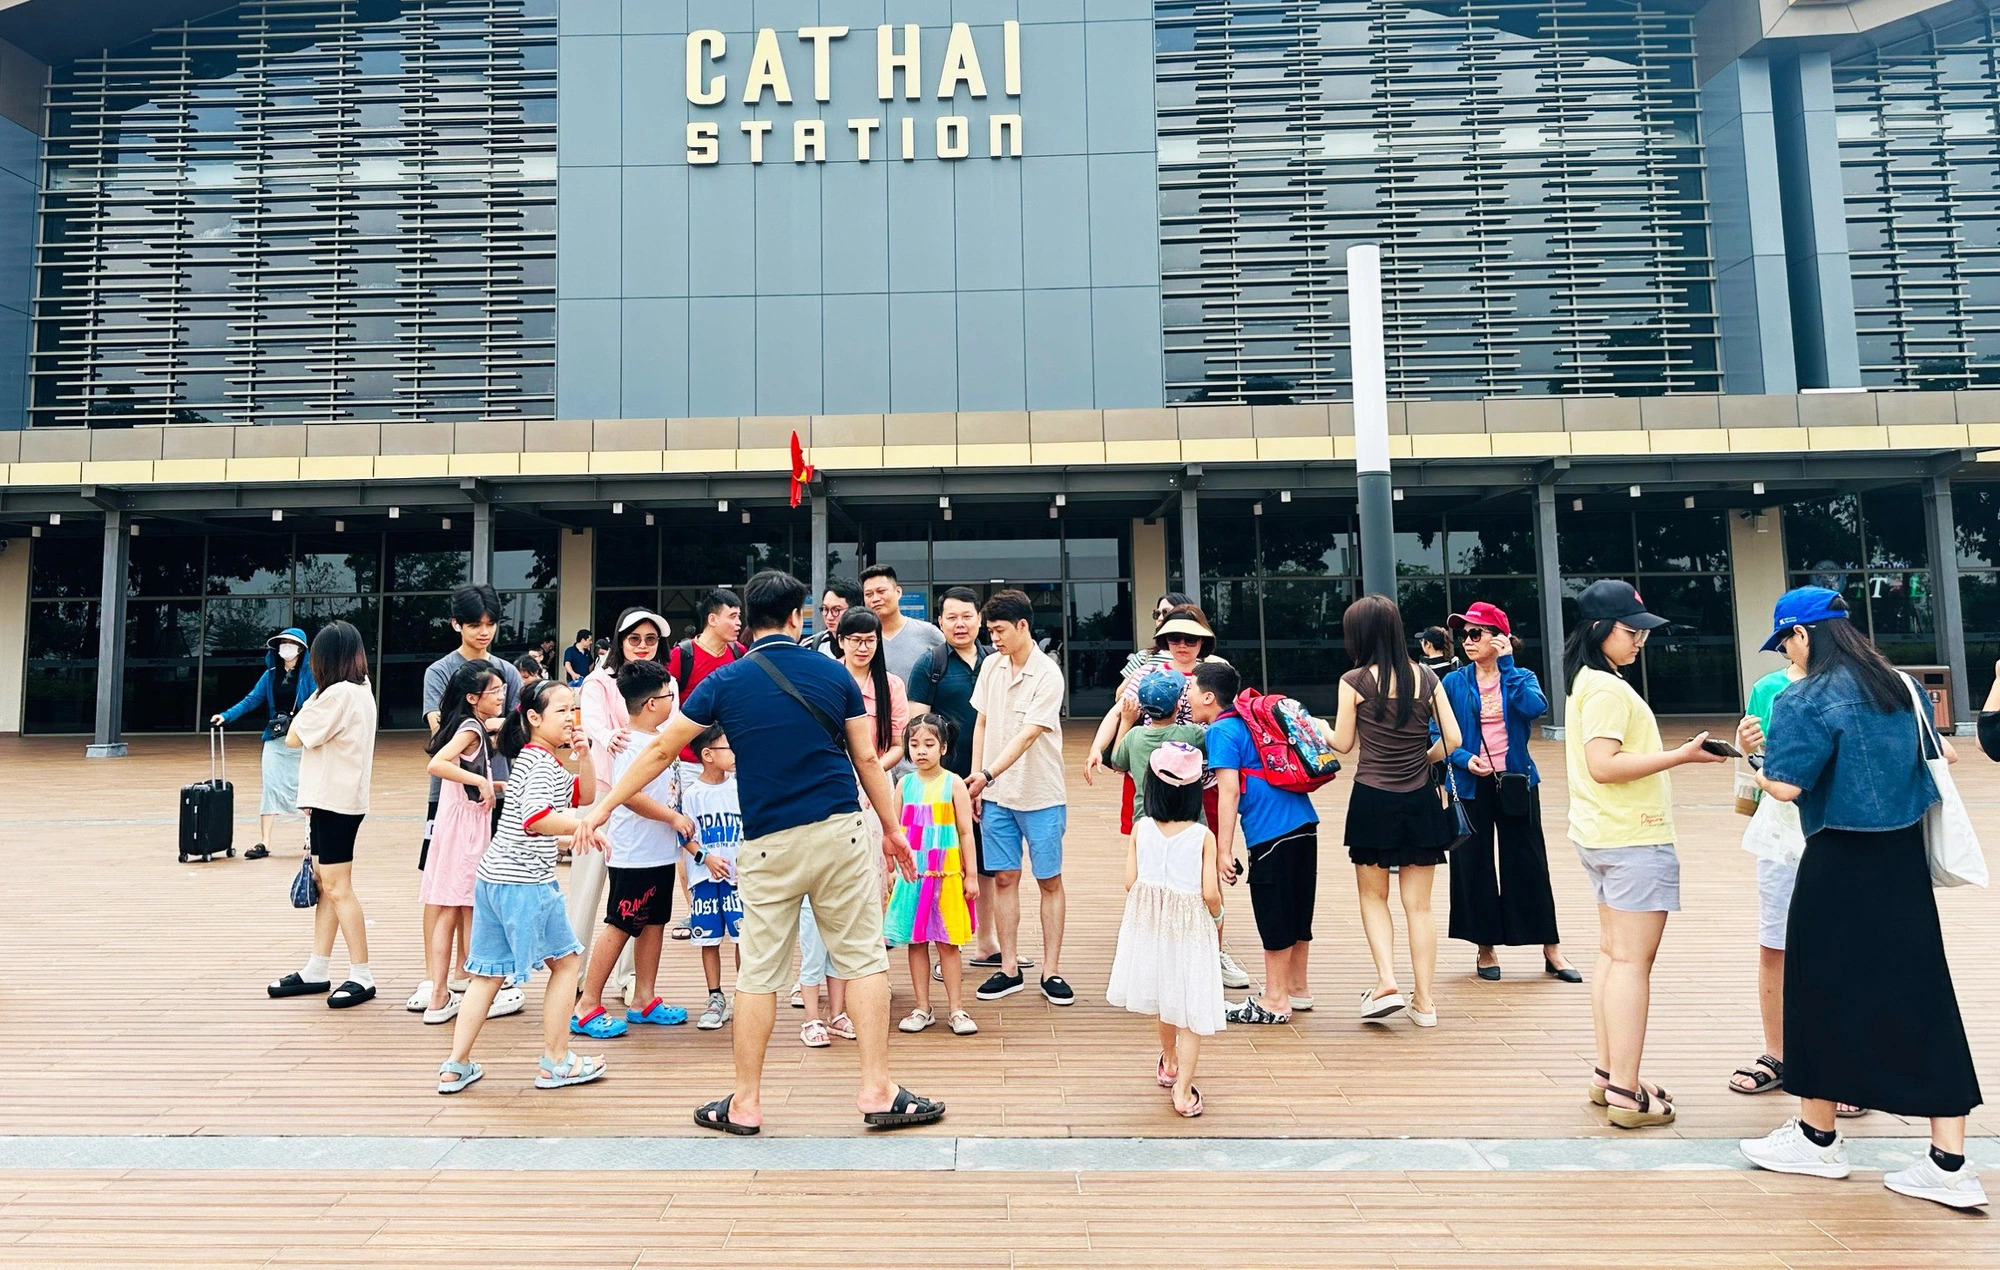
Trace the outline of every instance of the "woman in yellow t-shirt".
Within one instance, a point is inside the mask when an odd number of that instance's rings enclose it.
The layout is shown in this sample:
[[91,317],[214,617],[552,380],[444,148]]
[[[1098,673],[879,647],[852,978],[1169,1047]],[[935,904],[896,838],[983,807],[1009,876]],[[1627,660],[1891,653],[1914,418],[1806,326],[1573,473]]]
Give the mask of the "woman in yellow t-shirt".
[[1564,669],[1568,690],[1565,749],[1570,802],[1568,831],[1591,882],[1600,912],[1600,959],[1591,981],[1596,1063],[1589,1094],[1618,1128],[1671,1124],[1676,1113],[1664,1090],[1641,1080],[1639,1073],[1650,1001],[1650,973],[1669,913],[1679,910],[1679,862],[1675,853],[1669,770],[1687,763],[1721,763],[1728,758],[1705,751],[1706,731],[1673,750],[1664,749],[1653,711],[1621,674],[1636,659],[1651,632],[1668,622],[1649,612],[1632,584],[1609,579],[1589,585],[1577,598],[1581,620],[1564,645]]

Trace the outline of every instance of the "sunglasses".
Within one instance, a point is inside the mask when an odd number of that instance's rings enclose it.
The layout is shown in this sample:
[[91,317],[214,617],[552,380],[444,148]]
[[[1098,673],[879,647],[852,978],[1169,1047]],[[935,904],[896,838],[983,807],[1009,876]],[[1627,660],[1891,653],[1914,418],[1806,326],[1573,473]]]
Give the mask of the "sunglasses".
[[1479,642],[1491,636],[1496,636],[1500,632],[1486,628],[1467,626],[1461,634],[1461,641],[1465,643],[1474,643]]
[[1201,641],[1201,637],[1184,633],[1173,633],[1164,637],[1165,642],[1170,645],[1181,644],[1194,644],[1198,645]]

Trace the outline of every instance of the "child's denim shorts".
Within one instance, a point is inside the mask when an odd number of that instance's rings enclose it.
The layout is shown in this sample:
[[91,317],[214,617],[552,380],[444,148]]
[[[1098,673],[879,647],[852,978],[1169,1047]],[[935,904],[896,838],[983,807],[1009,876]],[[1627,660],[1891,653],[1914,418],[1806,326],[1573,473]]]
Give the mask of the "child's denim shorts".
[[535,884],[490,882],[482,879],[475,883],[470,948],[465,965],[468,974],[517,982],[544,968],[547,962],[583,951],[570,926],[561,892],[555,882]]

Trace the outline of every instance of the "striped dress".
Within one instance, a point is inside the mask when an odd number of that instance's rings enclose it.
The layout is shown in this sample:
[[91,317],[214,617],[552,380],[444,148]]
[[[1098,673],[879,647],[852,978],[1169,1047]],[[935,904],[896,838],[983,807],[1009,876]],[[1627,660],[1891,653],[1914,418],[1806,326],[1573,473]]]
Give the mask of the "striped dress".
[[897,876],[884,923],[887,942],[897,946],[928,942],[962,946],[970,942],[976,928],[974,914],[966,902],[963,883],[963,865],[953,797],[960,778],[943,770],[929,783],[913,772],[903,776],[898,790],[903,806],[901,822],[915,858],[917,877],[913,882]]

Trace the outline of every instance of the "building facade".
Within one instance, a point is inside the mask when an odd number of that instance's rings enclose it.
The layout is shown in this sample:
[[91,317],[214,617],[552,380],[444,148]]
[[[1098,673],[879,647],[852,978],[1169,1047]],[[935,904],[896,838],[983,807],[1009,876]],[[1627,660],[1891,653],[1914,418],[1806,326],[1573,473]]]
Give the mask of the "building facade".
[[[387,724],[413,725],[421,667],[451,643],[442,603],[465,580],[492,581],[506,597],[505,649],[602,628],[633,602],[685,621],[701,591],[774,563],[821,581],[886,561],[922,601],[951,585],[1025,587],[1080,714],[1103,708],[1157,594],[1197,594],[1246,677],[1326,707],[1343,669],[1339,617],[1358,591],[1345,248],[1381,245],[1400,597],[1413,630],[1481,598],[1510,611],[1527,658],[1546,671],[1583,585],[1624,576],[1677,625],[1647,648],[1638,682],[1662,713],[1727,714],[1772,661],[1755,651],[1775,595],[1804,579],[1835,586],[1898,663],[1924,668],[1961,721],[2000,657],[2000,408],[2000,20],[1986,3],[1631,0],[213,0],[17,0],[0,6],[0,625],[0,730],[89,734],[110,753],[126,732],[189,731],[244,692],[273,629],[345,617],[370,641]],[[792,435],[819,471],[797,508],[788,498]]]

